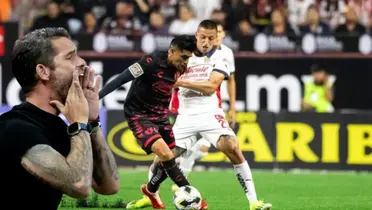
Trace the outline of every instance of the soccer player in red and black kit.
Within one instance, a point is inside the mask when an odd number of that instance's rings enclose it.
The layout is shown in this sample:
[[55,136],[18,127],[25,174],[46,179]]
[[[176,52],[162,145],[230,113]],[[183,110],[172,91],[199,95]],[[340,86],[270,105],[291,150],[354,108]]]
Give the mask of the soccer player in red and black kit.
[[146,185],[141,186],[142,192],[151,200],[153,208],[158,209],[166,208],[160,199],[158,192],[160,180],[164,180],[169,176],[178,187],[188,185],[189,183],[177,165],[172,151],[175,147],[175,142],[171,125],[168,118],[168,111],[172,93],[172,89],[177,77],[186,70],[188,60],[192,55],[196,48],[196,44],[194,38],[187,36],[180,36],[173,39],[167,52],[157,52],[145,56],[122,72],[122,73],[104,87],[99,94],[101,98],[128,82],[133,80],[128,94],[124,104],[124,111],[125,117],[128,121],[128,124],[134,135],[141,144],[144,151],[148,154],[155,153],[159,160],[153,169],[153,175],[150,182]]

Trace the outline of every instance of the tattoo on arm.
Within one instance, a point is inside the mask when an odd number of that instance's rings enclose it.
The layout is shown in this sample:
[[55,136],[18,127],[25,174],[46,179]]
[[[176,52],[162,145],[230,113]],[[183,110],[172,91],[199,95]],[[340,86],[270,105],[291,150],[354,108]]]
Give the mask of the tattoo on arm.
[[109,147],[108,146],[104,137],[101,130],[100,130],[95,133],[91,134],[92,138],[92,145],[94,165],[93,176],[95,183],[99,186],[103,185],[107,180],[119,180],[119,176],[116,162],[114,157]]
[[71,138],[71,150],[69,154],[66,158],[59,153],[50,146],[41,144],[40,145],[36,145],[27,151],[27,152],[23,157],[21,161],[22,166],[30,173],[44,182],[62,191],[66,194],[72,197],[85,197],[89,195],[92,182],[93,163],[91,142],[90,137],[88,132],[83,131]]

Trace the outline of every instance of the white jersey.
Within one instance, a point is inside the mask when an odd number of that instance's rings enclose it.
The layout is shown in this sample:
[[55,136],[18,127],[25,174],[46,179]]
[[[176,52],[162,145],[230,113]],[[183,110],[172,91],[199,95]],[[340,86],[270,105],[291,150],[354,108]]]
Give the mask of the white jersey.
[[[235,73],[235,61],[233,52],[230,48],[225,45],[221,44],[221,47],[217,51],[219,55],[215,57],[219,57],[219,59],[223,59],[225,61],[230,72],[230,74],[233,73]],[[214,54],[212,57],[213,58]]]
[[[180,87],[176,94],[175,94],[172,102],[172,106],[173,112],[178,104],[178,114],[183,114],[190,115],[203,113],[210,112],[218,112],[223,111],[222,106],[222,101],[221,97],[220,88],[219,88],[211,95],[205,95],[198,91],[193,90],[186,88]],[[194,55],[190,58],[188,63],[187,70],[180,78],[182,80],[186,80],[196,82],[205,81],[209,80],[212,72],[215,71],[225,75],[225,79],[229,78],[230,72],[226,60],[224,59],[225,55],[224,50],[213,50],[205,56],[198,56]]]

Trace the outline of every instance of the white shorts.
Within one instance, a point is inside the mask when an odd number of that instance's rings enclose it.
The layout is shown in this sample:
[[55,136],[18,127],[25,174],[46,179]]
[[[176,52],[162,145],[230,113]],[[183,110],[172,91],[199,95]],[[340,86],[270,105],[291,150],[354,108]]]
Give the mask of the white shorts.
[[230,128],[229,124],[226,119],[223,111],[219,112],[206,113],[195,115],[178,115],[175,123],[173,127],[173,131],[176,143],[176,146],[188,150],[197,143],[198,139],[198,134],[202,136],[202,138],[209,142],[216,147],[219,139],[221,135],[235,136],[234,131]]

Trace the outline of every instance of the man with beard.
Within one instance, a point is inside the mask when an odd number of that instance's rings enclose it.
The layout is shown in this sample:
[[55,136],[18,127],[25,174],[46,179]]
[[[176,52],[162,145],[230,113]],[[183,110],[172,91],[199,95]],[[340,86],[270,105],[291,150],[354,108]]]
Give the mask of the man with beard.
[[334,109],[332,105],[333,95],[333,91],[332,87],[333,85],[331,81],[329,81],[329,76],[327,72],[322,68],[317,65],[313,65],[311,68],[312,74],[312,80],[305,82],[304,87],[304,97],[302,101],[302,111],[328,112],[332,112]]
[[[0,179],[10,184],[4,188],[6,193],[1,197],[0,202],[5,203],[11,201],[16,197],[21,197],[21,202],[16,203],[17,208],[57,209],[63,194],[76,198],[84,198],[89,196],[92,188],[98,193],[107,195],[116,193],[119,189],[120,185],[117,167],[113,155],[108,147],[101,131],[98,114],[99,106],[98,90],[101,79],[99,75],[95,84],[94,73],[78,55],[67,31],[62,28],[43,28],[32,32],[17,40],[14,46],[12,57],[12,70],[26,97],[26,101],[0,116],[0,157],[3,161],[4,170],[0,175]],[[58,116],[61,112],[69,122],[69,126]]]

